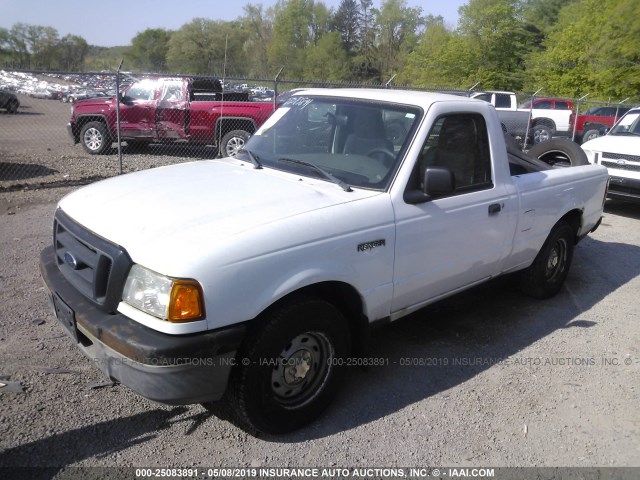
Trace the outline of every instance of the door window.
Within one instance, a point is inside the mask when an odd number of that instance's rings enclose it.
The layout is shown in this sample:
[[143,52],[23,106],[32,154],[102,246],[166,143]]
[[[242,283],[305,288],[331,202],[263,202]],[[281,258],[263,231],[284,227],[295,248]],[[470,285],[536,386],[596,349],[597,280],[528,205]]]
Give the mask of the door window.
[[483,116],[479,114],[465,113],[447,115],[439,117],[432,127],[423,147],[420,159],[417,166],[419,173],[413,177],[419,178],[421,183],[424,178],[424,171],[429,167],[443,167],[451,170],[455,178],[455,194],[463,193],[492,187],[491,160],[486,124]]

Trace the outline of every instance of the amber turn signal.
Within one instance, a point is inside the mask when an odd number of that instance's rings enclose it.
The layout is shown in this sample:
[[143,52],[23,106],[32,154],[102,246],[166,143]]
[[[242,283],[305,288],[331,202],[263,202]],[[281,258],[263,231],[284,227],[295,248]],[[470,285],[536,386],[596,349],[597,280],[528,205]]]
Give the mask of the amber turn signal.
[[168,309],[168,320],[171,322],[184,322],[198,320],[204,318],[204,313],[202,289],[196,281],[190,280],[175,280],[172,286],[170,296],[170,301]]

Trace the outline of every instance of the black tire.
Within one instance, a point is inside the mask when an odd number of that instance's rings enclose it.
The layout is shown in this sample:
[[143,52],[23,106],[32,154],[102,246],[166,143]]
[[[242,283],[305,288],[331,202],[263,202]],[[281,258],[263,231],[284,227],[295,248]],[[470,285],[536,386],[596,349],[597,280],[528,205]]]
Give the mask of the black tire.
[[564,221],[560,221],[553,228],[531,266],[521,272],[520,287],[525,294],[540,299],[549,298],[559,292],[568,274],[572,259],[575,242],[575,233],[570,224]]
[[230,402],[240,422],[250,429],[272,434],[285,433],[300,428],[318,417],[336,395],[344,373],[344,366],[339,364],[341,360],[348,357],[350,350],[349,332],[344,315],[331,304],[323,300],[304,296],[285,304],[267,314],[261,323],[251,331],[239,352],[231,379],[228,393]]
[[111,147],[112,141],[110,136],[104,123],[97,121],[89,122],[82,127],[80,135],[80,142],[85,150],[86,151],[91,154],[101,154]]
[[543,124],[539,124],[532,127],[533,145],[541,143],[546,142],[552,139],[553,132],[551,128]]
[[529,155],[539,159],[552,166],[561,166],[565,167],[572,166],[588,165],[589,163],[586,155],[580,146],[573,142],[562,138],[554,139],[534,145],[528,152]]
[[7,112],[11,114],[13,114],[17,113],[19,106],[20,105],[18,100],[17,99],[11,100],[7,106]]
[[239,149],[243,148],[250,135],[247,131],[241,130],[233,130],[224,135],[222,139],[219,151],[221,157],[235,157]]
[[592,128],[585,131],[582,136],[582,142],[580,143],[584,143],[588,141],[599,137],[600,135],[599,130],[597,129],[592,129]]

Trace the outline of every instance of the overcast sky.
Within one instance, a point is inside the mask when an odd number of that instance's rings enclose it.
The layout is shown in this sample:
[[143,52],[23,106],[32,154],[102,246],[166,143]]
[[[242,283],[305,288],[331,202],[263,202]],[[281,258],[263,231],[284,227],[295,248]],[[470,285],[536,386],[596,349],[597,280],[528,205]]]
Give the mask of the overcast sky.
[[[55,28],[61,37],[70,34],[82,36],[90,45],[107,46],[129,45],[133,37],[148,28],[162,28],[175,30],[195,18],[200,17],[218,20],[233,20],[243,15],[243,8],[245,4],[263,5],[265,9],[275,4],[276,0],[249,1],[243,0],[110,0],[106,1],[78,0],[0,0],[0,27],[9,28],[19,22],[31,25],[51,26]],[[419,6],[423,8],[423,14],[442,15],[447,25],[455,28],[458,18],[457,9],[468,0],[407,0],[407,4],[412,7]],[[337,8],[341,0],[322,0],[329,7]],[[373,0],[373,5],[378,9],[382,0]]]

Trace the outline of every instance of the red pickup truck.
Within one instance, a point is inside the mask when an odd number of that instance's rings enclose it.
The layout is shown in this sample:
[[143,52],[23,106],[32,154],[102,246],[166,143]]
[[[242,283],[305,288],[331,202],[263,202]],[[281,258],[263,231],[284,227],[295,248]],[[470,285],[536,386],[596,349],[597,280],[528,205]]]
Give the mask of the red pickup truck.
[[[221,156],[234,156],[248,138],[274,112],[273,104],[248,101],[248,93],[224,92],[220,80],[212,78],[185,78],[167,77],[141,80],[124,88],[119,96],[120,108],[120,138],[130,145],[143,146],[153,142],[166,142],[184,141],[217,146]],[[66,128],[74,143],[80,143],[89,154],[101,154],[106,152],[117,138],[116,100],[113,96],[79,101],[72,106],[72,117]]]
[[630,109],[625,107],[609,106],[602,107],[593,107],[585,111],[585,113],[577,116],[577,121],[575,113],[570,115],[570,132],[574,131],[575,124],[575,135],[574,140],[579,143],[584,143],[601,135],[600,131],[604,128],[610,128]]

